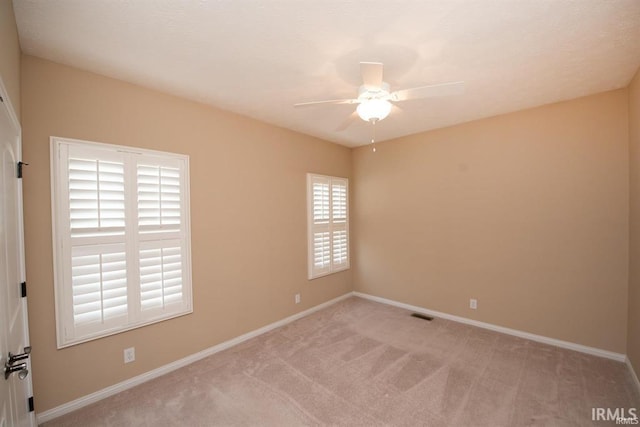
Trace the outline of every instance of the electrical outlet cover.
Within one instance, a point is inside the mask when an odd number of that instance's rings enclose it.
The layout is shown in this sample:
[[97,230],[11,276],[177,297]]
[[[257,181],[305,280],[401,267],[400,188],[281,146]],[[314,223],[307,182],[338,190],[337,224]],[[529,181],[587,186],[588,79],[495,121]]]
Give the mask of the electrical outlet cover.
[[132,347],[124,350],[124,363],[129,363],[135,361],[135,349],[136,348]]

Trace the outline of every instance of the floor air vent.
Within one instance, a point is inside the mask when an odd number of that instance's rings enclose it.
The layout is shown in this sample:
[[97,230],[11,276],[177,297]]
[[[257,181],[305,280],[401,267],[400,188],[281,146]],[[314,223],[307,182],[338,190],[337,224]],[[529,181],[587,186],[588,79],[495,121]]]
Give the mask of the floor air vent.
[[411,316],[414,317],[429,321],[432,321],[433,319],[433,317],[418,313],[412,313]]

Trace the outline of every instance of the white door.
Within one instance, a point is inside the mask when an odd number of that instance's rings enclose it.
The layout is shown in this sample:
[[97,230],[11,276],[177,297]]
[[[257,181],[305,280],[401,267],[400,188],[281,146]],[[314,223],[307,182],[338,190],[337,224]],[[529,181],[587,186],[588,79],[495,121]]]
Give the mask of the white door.
[[[21,160],[21,133],[20,128],[1,81],[0,82],[0,165],[0,345],[0,364],[4,372],[0,376],[0,427],[27,426],[35,426],[35,418],[29,398],[32,394],[31,375],[27,372],[30,365],[29,359],[25,353],[25,347],[29,346],[26,299],[22,295],[21,283],[25,281],[22,212],[22,189],[21,180],[17,176],[17,162]],[[13,358],[9,358],[9,353],[14,354]]]

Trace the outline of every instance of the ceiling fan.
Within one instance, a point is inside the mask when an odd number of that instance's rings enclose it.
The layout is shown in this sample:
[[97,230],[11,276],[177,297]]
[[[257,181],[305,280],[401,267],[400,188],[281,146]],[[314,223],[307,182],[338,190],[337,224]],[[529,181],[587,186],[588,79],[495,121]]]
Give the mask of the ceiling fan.
[[460,81],[437,84],[399,90],[391,92],[389,84],[383,81],[383,64],[376,62],[361,62],[360,67],[363,83],[358,90],[358,97],[351,99],[337,99],[299,103],[293,106],[298,107],[314,106],[324,104],[358,104],[357,108],[343,125],[336,130],[345,130],[357,116],[367,122],[375,123],[387,117],[391,111],[393,103],[413,99],[457,95],[464,92],[464,82]]

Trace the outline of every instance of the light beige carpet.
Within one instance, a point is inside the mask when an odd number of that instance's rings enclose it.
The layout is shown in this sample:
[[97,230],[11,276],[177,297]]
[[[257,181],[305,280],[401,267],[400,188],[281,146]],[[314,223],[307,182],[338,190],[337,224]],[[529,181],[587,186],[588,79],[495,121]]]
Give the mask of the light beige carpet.
[[[411,317],[407,311],[353,297],[314,314],[172,373],[47,423],[46,426],[287,426],[310,425],[371,426],[381,425],[428,426],[583,426],[592,424],[592,407],[640,409],[640,397],[624,364],[440,319],[431,322]],[[593,425],[608,425],[600,421]]]

